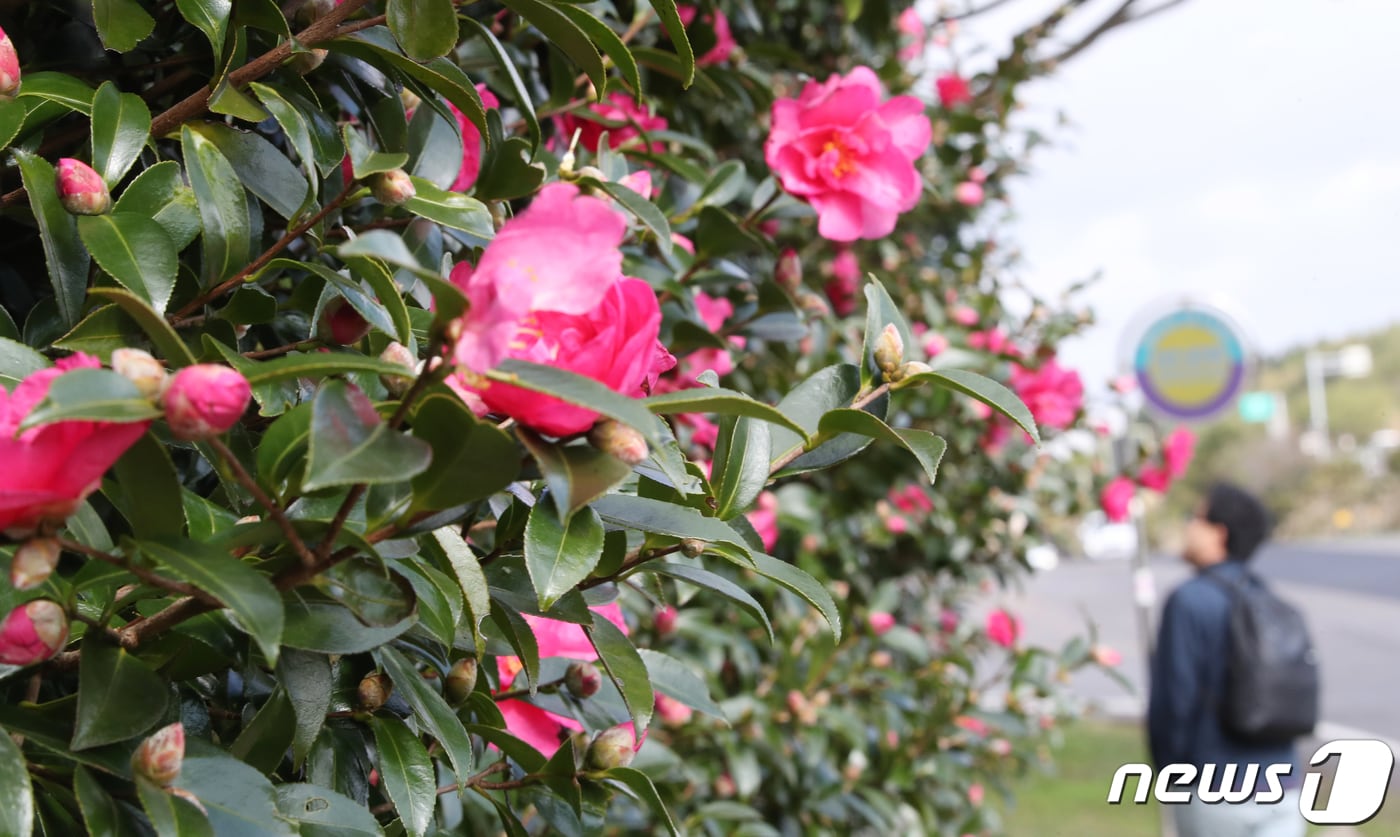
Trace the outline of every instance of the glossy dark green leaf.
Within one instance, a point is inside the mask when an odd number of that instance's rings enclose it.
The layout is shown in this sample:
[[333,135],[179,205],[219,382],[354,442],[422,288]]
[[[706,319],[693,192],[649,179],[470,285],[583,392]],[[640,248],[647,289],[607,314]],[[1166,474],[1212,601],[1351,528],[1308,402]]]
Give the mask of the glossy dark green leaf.
[[777,408],[753,398],[745,393],[718,387],[698,387],[652,396],[643,401],[647,408],[658,415],[671,415],[689,413],[709,413],[757,418],[789,430],[803,441],[807,440],[808,432],[802,425],[785,415]]
[[10,389],[28,375],[50,366],[50,361],[41,354],[24,344],[8,338],[0,337],[0,384]]
[[92,102],[95,92],[93,88],[86,83],[71,75],[51,71],[25,72],[21,88],[17,95],[21,99],[35,98],[50,102],[72,111],[90,116],[92,111]]
[[465,782],[470,776],[474,763],[471,741],[456,714],[437,691],[431,688],[411,663],[397,650],[387,646],[376,650],[375,657],[394,684],[398,694],[402,696],[412,708],[419,724],[438,741],[452,766],[459,782]]
[[467,613],[467,618],[473,634],[479,658],[485,651],[480,625],[490,615],[491,609],[490,593],[487,580],[476,556],[457,530],[450,528],[433,530],[432,536],[444,553],[463,592]]
[[151,119],[149,109],[141,98],[134,94],[120,92],[112,82],[104,82],[98,89],[93,100],[92,124],[93,168],[102,176],[110,188],[119,182],[139,156],[149,138]]
[[412,213],[444,225],[488,240],[494,237],[495,233],[489,210],[481,201],[461,193],[441,189],[432,183],[419,177],[412,177],[416,190],[416,195],[403,203],[403,207]]
[[329,654],[350,654],[363,653],[388,643],[412,627],[416,619],[410,618],[392,626],[378,628],[367,626],[360,622],[351,611],[339,604],[327,601],[306,601],[299,597],[287,601],[285,605],[285,626],[283,632],[283,644],[289,647]]
[[251,385],[256,386],[306,377],[316,378],[331,375],[359,372],[371,374],[391,374],[403,372],[402,367],[355,352],[339,352],[333,353],[318,352],[303,354],[290,354],[283,357],[257,363],[246,375]]
[[253,82],[248,86],[263,106],[282,128],[301,160],[303,167],[320,171],[323,176],[338,164],[345,152],[339,135],[329,124],[324,126],[327,130],[313,130],[313,121],[325,117],[309,111],[295,100],[295,95],[275,85]]
[[693,82],[695,77],[695,57],[677,7],[675,0],[649,0],[650,4],[657,13],[681,63],[683,86],[688,88]]
[[646,666],[653,686],[657,692],[664,694],[690,707],[721,720],[728,720],[723,711],[710,695],[704,678],[678,659],[658,651],[647,649],[637,649]]
[[874,352],[877,341],[887,325],[894,325],[901,338],[906,361],[921,359],[918,341],[914,340],[908,322],[898,304],[892,299],[882,283],[872,273],[864,290],[867,303],[867,314],[863,350],[862,380],[868,384],[872,379],[878,384],[882,374],[874,360]]
[[417,62],[402,54],[387,27],[374,27],[327,43],[325,46],[377,64],[383,63],[414,79],[447,98],[486,136],[487,132],[486,112],[475,86],[462,70],[446,58],[437,58],[424,63]]
[[152,218],[164,228],[178,250],[183,250],[201,231],[200,211],[193,190],[184,183],[181,167],[177,162],[166,160],[143,170],[124,190],[114,206],[114,212],[139,214]]
[[517,446],[508,434],[493,425],[477,420],[459,398],[435,393],[423,399],[413,415],[413,435],[432,447],[432,461],[428,468],[413,479],[413,510],[444,509],[488,497],[510,484],[519,473],[520,455]]
[[[76,767],[73,776],[74,791],[89,837],[122,837],[126,826],[123,816],[114,799],[104,790],[91,771],[84,767]],[[28,834],[28,829],[22,830],[6,828],[5,834]],[[8,795],[6,799],[14,799],[14,795]]]
[[297,832],[293,824],[279,817],[275,791],[269,780],[254,768],[213,748],[201,749],[191,754],[188,750],[177,785],[195,794],[208,812],[208,819],[217,835],[259,835],[263,837],[293,837]]
[[726,543],[742,552],[747,549],[736,532],[719,520],[702,515],[693,509],[657,500],[622,494],[611,494],[594,502],[591,507],[608,523],[677,538],[694,538],[705,542]]
[[998,382],[977,373],[954,369],[942,369],[910,376],[899,383],[898,389],[926,382],[968,395],[986,404],[1009,418],[1029,434],[1038,445],[1040,438],[1034,418],[1024,403],[1014,392]]
[[296,720],[292,705],[284,689],[278,688],[243,728],[238,736],[229,747],[229,753],[264,774],[270,774],[280,765],[287,750],[291,745],[296,729]]
[[647,729],[653,713],[655,697],[646,664],[625,634],[608,619],[595,615],[592,626],[586,626],[585,630],[599,656],[599,661],[621,694],[634,723],[634,729],[639,741]]
[[143,661],[105,640],[94,632],[85,637],[82,644],[76,721],[71,744],[76,751],[129,740],[150,730],[165,715],[170,693],[168,684]]
[[27,835],[32,831],[35,811],[33,794],[28,769],[23,754],[7,732],[0,730],[0,793],[5,801],[0,807],[0,834]]
[[644,565],[644,572],[670,577],[709,591],[729,600],[764,626],[770,642],[775,640],[770,620],[762,605],[741,586],[714,572],[685,564],[653,561]]
[[671,229],[664,213],[653,203],[631,189],[618,182],[598,182],[599,187],[617,200],[620,204],[637,217],[652,234],[663,257],[669,256],[673,246]]
[[[820,370],[788,393],[777,405],[777,409],[802,426],[809,436],[817,433],[821,418],[828,410],[850,406],[861,387],[861,370],[853,364],[839,364]],[[852,435],[827,442],[784,469],[779,474],[797,473],[833,464],[859,451],[869,444],[869,438]],[[775,462],[803,449],[806,445],[802,439],[784,428],[774,427],[771,432],[773,457]],[[820,459],[820,464],[803,467],[810,459]]]
[[229,278],[245,266],[250,256],[252,229],[246,193],[232,165],[211,141],[183,126],[181,130],[182,147],[189,180],[196,197],[203,231],[202,244],[204,263],[201,276],[203,285],[208,286]]
[[435,270],[428,270],[411,252],[401,236],[386,230],[370,230],[336,249],[337,255],[346,260],[356,257],[365,257],[379,260],[394,267],[406,269],[431,286],[438,305],[448,304],[455,313],[448,313],[444,316],[456,317],[466,306],[465,298],[456,286],[443,280]]
[[297,167],[273,144],[256,133],[237,130],[223,124],[206,122],[193,125],[194,130],[215,144],[230,164],[245,187],[286,220],[295,218],[308,197],[309,184]]
[[[51,283],[62,322],[69,327],[76,325],[81,318],[90,262],[88,254],[79,237],[75,218],[63,209],[56,192],[54,167],[46,160],[28,152],[16,150],[14,155],[39,231]],[[30,79],[25,78],[25,86],[29,87]]]
[[412,586],[404,578],[387,570],[380,562],[365,556],[360,556],[341,563],[321,575],[316,583],[332,598],[349,608],[362,623],[375,627],[389,627],[413,616],[416,600]]
[[136,781],[138,796],[158,837],[215,837],[215,831],[208,819],[193,803],[172,793],[142,777]]
[[524,428],[517,428],[517,434],[536,461],[550,491],[550,498],[561,519],[567,520],[580,508],[601,497],[632,474],[633,469],[616,457],[598,450],[590,445],[560,445],[549,442]]
[[768,483],[771,451],[769,425],[748,417],[725,417],[721,422],[714,453],[711,481],[714,491],[716,516],[724,520],[746,509],[755,501]]
[[511,606],[503,596],[493,596],[490,615],[494,624],[514,651],[523,668],[532,696],[538,686],[540,658],[538,643],[531,627],[518,610]]
[[406,480],[426,470],[433,452],[426,442],[393,430],[381,419],[370,401],[360,390],[341,380],[332,380],[321,386],[313,403],[312,426],[306,476],[302,487],[308,491],[338,485],[387,483]]
[[539,30],[549,41],[563,51],[575,65],[585,73],[596,89],[600,99],[606,95],[607,79],[606,70],[598,50],[583,29],[568,16],[555,7],[538,0],[502,0],[502,4],[523,17]]
[[12,99],[0,103],[0,149],[7,148],[14,140],[23,128],[28,111],[23,103]]
[[432,762],[419,738],[398,718],[380,716],[372,719],[371,724],[378,753],[378,765],[385,789],[408,833],[414,837],[422,837],[430,827],[437,799],[435,775]]
[[504,137],[499,110],[492,109],[487,115],[490,130],[491,144],[483,157],[481,173],[473,187],[473,194],[480,199],[508,200],[532,195],[544,181],[547,171],[543,163],[531,161],[535,149],[522,137]]
[[526,527],[524,545],[525,563],[535,588],[540,609],[547,610],[563,595],[591,574],[602,554],[604,532],[601,520],[593,510],[586,507],[565,522],[553,504],[540,502],[532,510]]
[[332,668],[328,656],[293,648],[284,648],[277,665],[278,675],[291,703],[295,718],[295,728],[292,743],[294,764],[300,767],[325,722],[325,715],[329,709],[333,690]]
[[145,398],[131,381],[107,369],[79,368],[67,371],[55,378],[49,388],[47,395],[25,418],[20,430],[59,421],[80,419],[118,422],[133,422],[144,421],[160,415],[160,411]]
[[118,306],[142,328],[155,345],[158,352],[166,363],[176,369],[196,363],[196,359],[188,347],[164,318],[155,312],[145,301],[125,290],[114,288],[97,288],[90,292],[91,296],[108,300]]
[[752,568],[760,574],[801,597],[821,612],[831,628],[835,639],[839,642],[842,632],[840,613],[826,588],[814,577],[797,567],[762,553],[755,552],[750,555]]
[[311,422],[311,404],[302,404],[288,411],[276,420],[263,435],[257,451],[257,476],[261,484],[277,496],[281,496],[284,492],[293,491],[300,481],[305,464],[305,452],[309,441]]
[[352,174],[355,180],[364,180],[375,174],[392,171],[403,167],[410,160],[406,152],[391,152],[377,151],[367,142],[359,129],[349,124],[342,126],[342,134],[352,165]]
[[172,295],[178,267],[176,246],[163,227],[150,217],[141,214],[112,212],[108,214],[78,217],[78,229],[83,242],[98,265],[127,289],[150,304],[157,313],[163,313]]
[[833,437],[841,433],[854,433],[898,444],[913,454],[931,481],[936,481],[938,466],[947,446],[944,440],[929,431],[905,428],[892,428],[877,417],[861,410],[843,408],[828,412],[822,419],[819,428],[821,435]]
[[537,772],[542,769],[547,761],[538,750],[502,729],[476,724],[467,725],[468,732],[496,746],[500,751],[513,760],[528,772]]
[[124,496],[119,506],[136,536],[142,538],[180,537],[186,525],[181,485],[167,449],[149,430],[118,459],[114,466],[114,474]]
[[636,429],[653,445],[662,445],[670,434],[666,427],[637,400],[622,395],[594,379],[559,368],[513,359],[505,359],[493,371],[486,373],[488,378],[556,397],[563,401],[585,407]]
[[462,17],[462,23],[485,43],[496,64],[508,81],[513,100],[525,121],[532,150],[537,148],[541,140],[541,131],[536,111],[527,86],[521,76],[514,59],[509,55],[491,30],[479,21],[470,17]]
[[232,0],[176,0],[176,4],[182,16],[207,36],[217,59],[223,52],[224,44],[232,9]]
[[345,261],[353,278],[368,285],[374,294],[375,302],[382,306],[388,314],[393,325],[393,329],[390,333],[399,342],[411,348],[415,345],[413,334],[412,316],[402,296],[402,292],[396,283],[391,272],[380,261],[363,258],[350,258]]
[[384,832],[370,812],[363,806],[335,791],[315,785],[302,783],[276,785],[277,808],[283,816],[298,823],[300,837],[382,837]]
[[385,8],[387,25],[408,57],[421,62],[444,56],[457,44],[458,30],[455,6],[452,0],[388,0]]
[[605,775],[607,779],[619,783],[646,806],[660,821],[671,835],[678,837],[682,834],[670,814],[648,775],[634,768],[628,767],[619,767],[608,770]]
[[154,562],[172,571],[178,576],[214,596],[237,616],[242,629],[254,639],[270,664],[275,664],[283,631],[285,618],[280,595],[267,576],[259,572],[248,563],[232,557],[216,547],[187,540],[149,540],[138,543],[140,550]]
[[572,20],[616,66],[636,97],[641,95],[642,85],[637,63],[627,45],[609,25],[578,6],[570,4],[559,4],[556,8]]
[[155,22],[137,0],[92,0],[94,23],[105,48],[118,52],[128,52],[152,33]]
[[68,351],[92,354],[108,362],[111,354],[116,349],[139,344],[144,335],[128,315],[115,305],[104,305],[89,312],[74,328],[52,343],[54,347]]

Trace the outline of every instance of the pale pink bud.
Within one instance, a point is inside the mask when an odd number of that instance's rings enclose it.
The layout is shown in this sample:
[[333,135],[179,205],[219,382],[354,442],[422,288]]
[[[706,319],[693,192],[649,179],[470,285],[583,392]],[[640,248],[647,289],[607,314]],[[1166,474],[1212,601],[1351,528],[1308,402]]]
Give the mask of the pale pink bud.
[[604,731],[594,738],[586,753],[585,763],[588,768],[594,770],[606,770],[617,767],[626,767],[633,761],[638,746],[632,724],[624,723]]
[[181,369],[173,375],[162,397],[166,419],[175,438],[186,440],[205,440],[226,432],[240,420],[247,408],[251,397],[251,389],[248,381],[242,374],[228,367],[212,364],[196,364]]
[[974,807],[981,806],[984,799],[985,791],[982,785],[978,783],[974,783],[968,787],[968,800]]
[[445,680],[445,692],[450,702],[454,704],[460,703],[465,700],[475,688],[478,675],[478,663],[475,657],[465,657],[454,664],[449,671]]
[[892,515],[885,520],[886,530],[892,534],[897,535],[903,534],[907,532],[909,528],[909,523],[905,518],[899,515]]
[[11,563],[10,580],[13,587],[18,590],[28,590],[38,586],[48,579],[58,564],[61,552],[59,542],[54,538],[42,537],[28,540],[17,548]]
[[13,98],[20,86],[21,74],[17,52],[10,38],[4,31],[0,28],[0,100],[8,100]]
[[169,379],[169,374],[162,363],[147,352],[133,348],[118,348],[112,352],[111,361],[112,369],[135,384],[142,395],[151,400],[158,400]]
[[729,798],[737,795],[737,784],[730,774],[724,773],[716,777],[713,783],[715,796],[719,798]]
[[667,605],[657,610],[654,617],[654,626],[658,635],[665,636],[672,634],[676,630],[678,618],[678,611],[674,607]]
[[982,184],[970,181],[965,181],[957,184],[954,190],[954,197],[961,204],[972,207],[980,205],[983,201],[985,196]]
[[891,613],[880,611],[869,613],[868,622],[871,629],[877,636],[885,634],[895,626],[896,622],[896,618]]
[[977,324],[980,318],[979,314],[975,310],[968,306],[964,305],[957,305],[950,313],[950,318],[957,324],[970,327]]
[[904,349],[902,337],[895,325],[891,323],[885,327],[876,341],[874,348],[874,358],[878,367],[887,374],[894,373],[903,361],[903,353]]
[[359,342],[370,330],[370,324],[344,297],[338,297],[328,302],[322,309],[319,334],[324,341],[340,345],[349,345]]
[[980,167],[975,166],[968,169],[968,179],[974,183],[981,184],[985,182],[987,178],[986,172]]
[[570,693],[581,699],[589,698],[598,692],[602,683],[602,675],[596,666],[588,662],[574,662],[566,669],[565,684]]
[[61,158],[56,168],[56,188],[60,202],[69,213],[77,215],[102,215],[110,210],[112,202],[109,190],[100,175],[87,164],[72,158]]
[[1137,382],[1135,377],[1130,374],[1125,374],[1114,378],[1111,382],[1111,388],[1115,391],[1121,394],[1126,394],[1134,391],[1137,387]]
[[376,200],[388,206],[399,206],[416,196],[416,188],[407,173],[401,169],[394,169],[389,171],[379,173],[371,179],[371,193]]
[[690,721],[693,716],[693,710],[688,706],[664,694],[657,693],[655,697],[655,709],[657,717],[667,726],[676,727],[682,726]]
[[1096,645],[1092,650],[1092,657],[1097,664],[1104,667],[1116,667],[1121,663],[1122,659],[1121,653],[1112,647],[1104,645]]
[[174,782],[179,776],[185,752],[185,731],[182,723],[176,722],[160,729],[142,741],[132,758],[132,769],[138,774],[161,786],[166,786]]
[[652,177],[649,171],[643,169],[629,174],[618,180],[619,184],[628,188],[637,193],[643,198],[648,200],[652,197],[653,187]]
[[926,357],[933,358],[948,348],[949,344],[948,338],[941,333],[931,332],[923,338],[922,346]]
[[25,666],[46,660],[55,655],[67,641],[68,627],[66,614],[60,606],[52,601],[40,599],[29,602],[12,610],[0,627],[0,663],[12,665]]
[[394,375],[382,374],[380,380],[390,394],[396,396],[403,396],[411,386],[413,377],[417,374],[417,360],[405,345],[397,342],[390,342],[379,356],[380,360],[403,367],[404,371],[403,375]]
[[357,699],[360,707],[370,712],[376,711],[387,702],[393,691],[393,685],[388,676],[380,672],[372,672],[360,680],[357,689]]
[[779,286],[794,293],[802,286],[802,267],[800,257],[795,249],[788,248],[783,251],[778,260],[775,270],[775,280]]
[[688,237],[679,233],[672,233],[672,241],[675,246],[683,250],[690,255],[694,255],[696,251],[693,241]]
[[612,455],[628,465],[634,466],[645,460],[649,454],[649,449],[645,438],[634,428],[612,419],[603,419],[595,424],[588,434],[588,441],[599,450]]
[[890,668],[893,664],[893,655],[882,649],[876,651],[871,654],[869,660],[870,664],[873,668],[882,669]]
[[1006,738],[996,738],[988,742],[988,747],[993,754],[999,757],[1005,757],[1010,755],[1012,751],[1012,745]]
[[940,614],[939,621],[939,626],[941,631],[945,633],[953,633],[957,628],[959,624],[959,618],[956,612],[949,610],[945,610]]

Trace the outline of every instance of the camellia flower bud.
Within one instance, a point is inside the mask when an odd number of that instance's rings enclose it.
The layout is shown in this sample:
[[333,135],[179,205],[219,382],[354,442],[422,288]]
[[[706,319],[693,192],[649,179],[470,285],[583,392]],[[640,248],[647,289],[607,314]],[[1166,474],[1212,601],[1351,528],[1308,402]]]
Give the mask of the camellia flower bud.
[[567,668],[565,676],[565,684],[570,693],[581,699],[586,699],[597,693],[602,683],[601,673],[596,666],[588,662],[574,662]]
[[66,642],[68,634],[68,624],[65,612],[59,605],[51,601],[41,599],[29,602],[12,610],[0,626],[0,663],[24,666],[47,660],[58,652]]
[[902,364],[890,378],[892,382],[903,382],[912,377],[921,374],[933,371],[931,366],[926,363],[919,361],[909,361]]
[[247,408],[251,397],[251,388],[246,378],[240,373],[228,367],[214,364],[198,364],[182,368],[172,376],[162,396],[162,404],[167,422],[176,438],[184,440],[199,440],[208,439],[226,432],[240,420]]
[[132,767],[134,772],[163,787],[173,783],[179,776],[185,752],[185,731],[182,723],[176,722],[160,729],[142,741],[132,757]]
[[360,680],[357,689],[357,697],[359,704],[363,709],[372,712],[380,708],[387,702],[393,691],[393,685],[388,676],[380,672],[372,672]]
[[20,86],[21,74],[16,50],[10,38],[4,31],[0,28],[0,100],[8,100],[13,98]]
[[27,590],[38,586],[48,579],[56,567],[62,551],[56,538],[42,537],[31,539],[18,547],[12,560],[10,574],[10,580],[13,587],[18,590]]
[[594,770],[606,770],[617,767],[625,767],[631,764],[635,756],[636,748],[636,739],[631,723],[624,723],[604,731],[594,738],[587,751],[585,763],[588,768]]
[[707,542],[697,538],[687,538],[682,540],[680,547],[681,553],[687,557],[695,558],[701,556],[708,547]]
[[654,617],[654,624],[657,634],[661,636],[666,636],[672,634],[676,629],[678,617],[678,612],[675,607],[668,605],[657,610]]
[[112,369],[135,384],[142,395],[151,400],[158,400],[169,379],[169,374],[162,363],[147,352],[133,348],[118,348],[112,352],[111,359]]
[[891,323],[886,326],[876,341],[874,349],[874,356],[877,366],[887,375],[893,375],[903,362],[903,355],[904,347],[902,337],[895,325]]
[[305,75],[317,69],[325,60],[328,54],[328,50],[323,48],[312,48],[312,49],[294,54],[287,65],[292,71],[299,75]]
[[588,440],[597,449],[614,456],[626,464],[634,466],[645,460],[649,454],[649,449],[645,438],[634,428],[612,419],[603,419],[595,424],[589,432]]
[[399,97],[406,113],[412,114],[421,104],[421,98],[408,87],[404,87],[399,92]]
[[72,158],[61,158],[56,168],[56,188],[60,202],[69,213],[77,215],[99,215],[108,212],[112,205],[111,194],[101,176],[87,164]]
[[401,205],[416,195],[416,188],[407,173],[401,169],[393,169],[373,176],[370,184],[372,193],[375,199],[388,206],[397,206]]
[[328,342],[340,345],[349,345],[359,342],[370,330],[370,324],[344,297],[338,297],[328,302],[323,308],[320,320],[319,336]]
[[895,616],[887,612],[877,611],[869,614],[868,619],[868,623],[873,633],[878,636],[885,634],[895,626],[896,622]]
[[800,258],[796,250],[789,248],[783,251],[778,260],[775,270],[775,280],[779,286],[792,293],[796,293],[802,284],[802,267]]
[[417,374],[417,360],[407,347],[395,341],[389,343],[379,356],[380,360],[400,366],[406,371],[401,375],[381,375],[379,379],[392,396],[402,396],[411,386],[413,377]]
[[448,672],[445,682],[445,692],[450,702],[456,704],[465,700],[475,688],[478,674],[478,663],[475,657],[465,657],[454,664]]

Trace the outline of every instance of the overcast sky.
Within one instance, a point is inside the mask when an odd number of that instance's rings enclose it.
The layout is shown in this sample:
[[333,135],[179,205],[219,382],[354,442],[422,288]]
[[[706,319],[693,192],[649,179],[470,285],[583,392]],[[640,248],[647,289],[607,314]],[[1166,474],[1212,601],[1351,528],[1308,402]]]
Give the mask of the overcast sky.
[[[1167,295],[1192,295],[1224,305],[1266,354],[1320,338],[1335,338],[1400,321],[1397,260],[1400,236],[1400,3],[1395,0],[1189,0],[1184,5],[1108,36],[1027,92],[1029,119],[1046,125],[1062,110],[1073,123],[1052,133],[1056,148],[1042,148],[1032,159],[1034,172],[1011,187],[1017,217],[1012,230],[1026,257],[1025,277],[1036,290],[1052,293],[1099,270],[1104,278],[1085,295],[1099,322],[1087,336],[1064,345],[1063,356],[1094,388],[1117,370],[1120,336],[1143,307]],[[1003,46],[1010,32],[1026,23],[1039,0],[1025,0],[1008,11],[966,24],[957,46],[979,41]]]

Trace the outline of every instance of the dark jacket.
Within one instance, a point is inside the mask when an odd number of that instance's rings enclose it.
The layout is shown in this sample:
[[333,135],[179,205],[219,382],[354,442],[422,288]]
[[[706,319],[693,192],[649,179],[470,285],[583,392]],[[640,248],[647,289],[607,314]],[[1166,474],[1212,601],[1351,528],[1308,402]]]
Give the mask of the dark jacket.
[[1238,765],[1237,777],[1249,763],[1260,765],[1260,777],[1266,764],[1294,763],[1295,769],[1283,783],[1286,788],[1302,783],[1293,745],[1256,746],[1233,740],[1219,722],[1216,704],[1222,693],[1229,663],[1228,630],[1230,599],[1220,583],[1207,577],[1212,574],[1242,576],[1246,570],[1241,562],[1230,560],[1203,570],[1176,589],[1168,598],[1162,612],[1159,635],[1152,662],[1148,720],[1151,755],[1157,767],[1172,764],[1190,764],[1199,767],[1209,763]]

